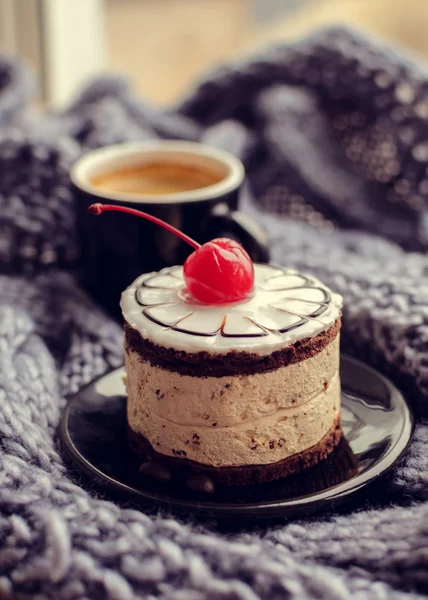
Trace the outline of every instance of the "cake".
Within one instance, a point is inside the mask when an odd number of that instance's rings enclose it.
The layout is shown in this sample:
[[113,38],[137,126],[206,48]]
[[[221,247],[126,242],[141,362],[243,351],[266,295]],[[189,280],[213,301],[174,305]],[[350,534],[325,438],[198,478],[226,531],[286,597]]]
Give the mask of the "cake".
[[318,463],[331,453],[341,439],[339,352],[342,298],[312,276],[304,275],[290,268],[255,264],[253,294],[242,301],[213,305],[197,302],[188,294],[183,267],[176,266],[139,276],[122,294],[121,305],[125,329],[125,354],[129,442],[142,463],[150,462],[162,466],[161,474],[181,474],[184,478],[199,474],[216,483],[230,486],[261,483],[281,478]]
[[125,212],[151,221],[175,235],[194,249],[182,265],[142,275],[122,293],[121,305],[125,329],[125,353],[128,433],[131,446],[141,461],[140,473],[162,480],[181,479],[193,491],[213,492],[216,484],[231,486],[263,483],[284,477],[316,464],[330,455],[341,439],[339,344],[342,299],[314,277],[302,274],[292,269],[268,265],[254,265],[245,249],[235,239],[219,238],[201,244],[158,217],[129,207],[97,203],[87,209],[96,216],[108,211]]

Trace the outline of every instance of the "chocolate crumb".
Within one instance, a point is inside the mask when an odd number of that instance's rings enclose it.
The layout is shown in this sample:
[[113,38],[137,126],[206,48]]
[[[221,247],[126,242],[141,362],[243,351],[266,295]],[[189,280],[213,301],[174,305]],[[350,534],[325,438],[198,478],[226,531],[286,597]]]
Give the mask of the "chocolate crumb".
[[215,488],[213,481],[209,477],[200,475],[196,475],[189,478],[186,482],[187,487],[194,492],[208,494],[214,494]]
[[254,438],[251,438],[251,444],[254,444],[251,446],[250,444],[250,449],[253,450],[254,450],[258,447],[258,443],[256,442]]
[[140,465],[139,469],[139,473],[145,476],[150,477],[156,479],[160,481],[169,481],[171,478],[171,472],[166,468],[162,465],[152,462],[145,462]]
[[269,447],[270,449],[274,449],[275,448],[275,444],[274,440],[270,440],[269,443]]
[[230,382],[229,384],[228,382],[225,386],[226,389],[230,388],[231,386]]
[[179,457],[183,456],[186,457],[187,455],[187,453],[183,450],[178,450],[172,449],[172,451],[173,455]]
[[212,427],[216,427],[217,426],[217,422],[213,423],[212,422]]
[[323,385],[324,390],[326,390],[328,386],[328,381],[326,380],[324,380]]
[[159,389],[155,391],[155,393],[157,397],[158,400],[162,400],[165,396],[165,393],[161,393],[161,390]]

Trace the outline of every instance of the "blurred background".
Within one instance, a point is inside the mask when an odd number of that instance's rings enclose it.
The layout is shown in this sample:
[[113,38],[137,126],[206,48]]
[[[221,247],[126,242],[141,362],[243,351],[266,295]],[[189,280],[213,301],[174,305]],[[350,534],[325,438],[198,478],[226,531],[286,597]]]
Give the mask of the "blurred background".
[[319,27],[336,24],[346,24],[366,31],[426,61],[428,57],[428,0],[0,0],[0,49],[21,56],[36,69],[40,83],[40,100],[48,105],[59,106],[65,105],[88,79],[103,72],[119,72],[129,77],[138,93],[151,101],[161,104],[172,103],[188,92],[202,74],[222,62],[255,50],[268,43],[295,39]]

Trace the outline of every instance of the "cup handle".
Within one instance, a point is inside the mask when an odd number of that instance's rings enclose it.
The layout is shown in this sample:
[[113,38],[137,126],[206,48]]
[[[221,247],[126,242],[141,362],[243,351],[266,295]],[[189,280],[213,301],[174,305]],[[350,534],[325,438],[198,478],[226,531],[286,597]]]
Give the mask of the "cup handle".
[[264,229],[249,215],[237,210],[231,210],[227,204],[222,202],[217,204],[212,208],[210,216],[208,229],[209,239],[222,236],[227,237],[232,237],[242,244],[254,262],[265,263],[269,262],[270,255],[268,237]]

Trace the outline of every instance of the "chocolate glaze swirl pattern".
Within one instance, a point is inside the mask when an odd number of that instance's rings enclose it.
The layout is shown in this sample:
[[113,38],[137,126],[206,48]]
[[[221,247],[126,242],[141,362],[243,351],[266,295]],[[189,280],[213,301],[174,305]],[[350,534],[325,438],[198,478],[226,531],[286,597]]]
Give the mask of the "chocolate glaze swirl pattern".
[[[254,295],[246,301],[234,304],[210,306],[195,303],[186,293],[182,267],[169,267],[159,272],[141,276],[124,294],[122,301],[125,319],[133,325],[128,319],[128,314],[138,308],[138,314],[134,321],[150,323],[164,331],[189,336],[203,338],[216,338],[216,343],[222,338],[229,339],[232,344],[234,340],[250,340],[254,338],[277,338],[278,343],[283,336],[294,331],[294,340],[318,333],[334,323],[340,314],[341,298],[316,279],[290,269],[268,265],[255,265],[255,284]],[[302,337],[298,334],[302,328]]]
[[[228,317],[226,309],[223,317],[219,326],[214,331],[204,331],[190,330],[180,325],[200,310],[200,306],[178,300],[179,294],[183,287],[183,279],[178,274],[182,274],[182,268],[173,266],[160,274],[154,275],[143,281],[140,287],[136,291],[136,300],[143,308],[143,314],[154,323],[189,335],[206,336],[213,336],[219,334],[223,337],[263,337],[269,335],[272,329],[261,324],[253,317],[247,315],[241,316],[259,329],[259,332],[249,333],[225,333]],[[271,281],[279,280],[281,287],[275,288],[275,292],[284,292],[284,296],[279,299],[283,303],[288,301],[293,305],[301,306],[301,313],[291,310],[285,306],[268,305],[273,309],[284,313],[299,320],[274,330],[282,333],[298,327],[310,319],[315,318],[327,310],[327,306],[332,298],[330,292],[320,287],[315,286],[307,276],[298,275],[293,271],[288,272],[269,267],[272,271],[272,275],[261,285],[261,290],[273,291],[273,287],[269,287]],[[166,309],[178,306],[188,312],[178,318],[173,324],[157,319],[151,312],[153,307],[160,307]],[[153,296],[147,298],[144,292],[148,289],[158,291],[160,297],[167,296],[171,300],[153,303]],[[314,291],[319,291],[323,298],[317,301],[305,297],[304,290],[309,290],[309,294]],[[301,280],[301,285],[288,286],[287,282],[296,283],[296,280]],[[297,298],[286,294],[292,294],[297,290]],[[309,306],[309,312],[305,312]]]

